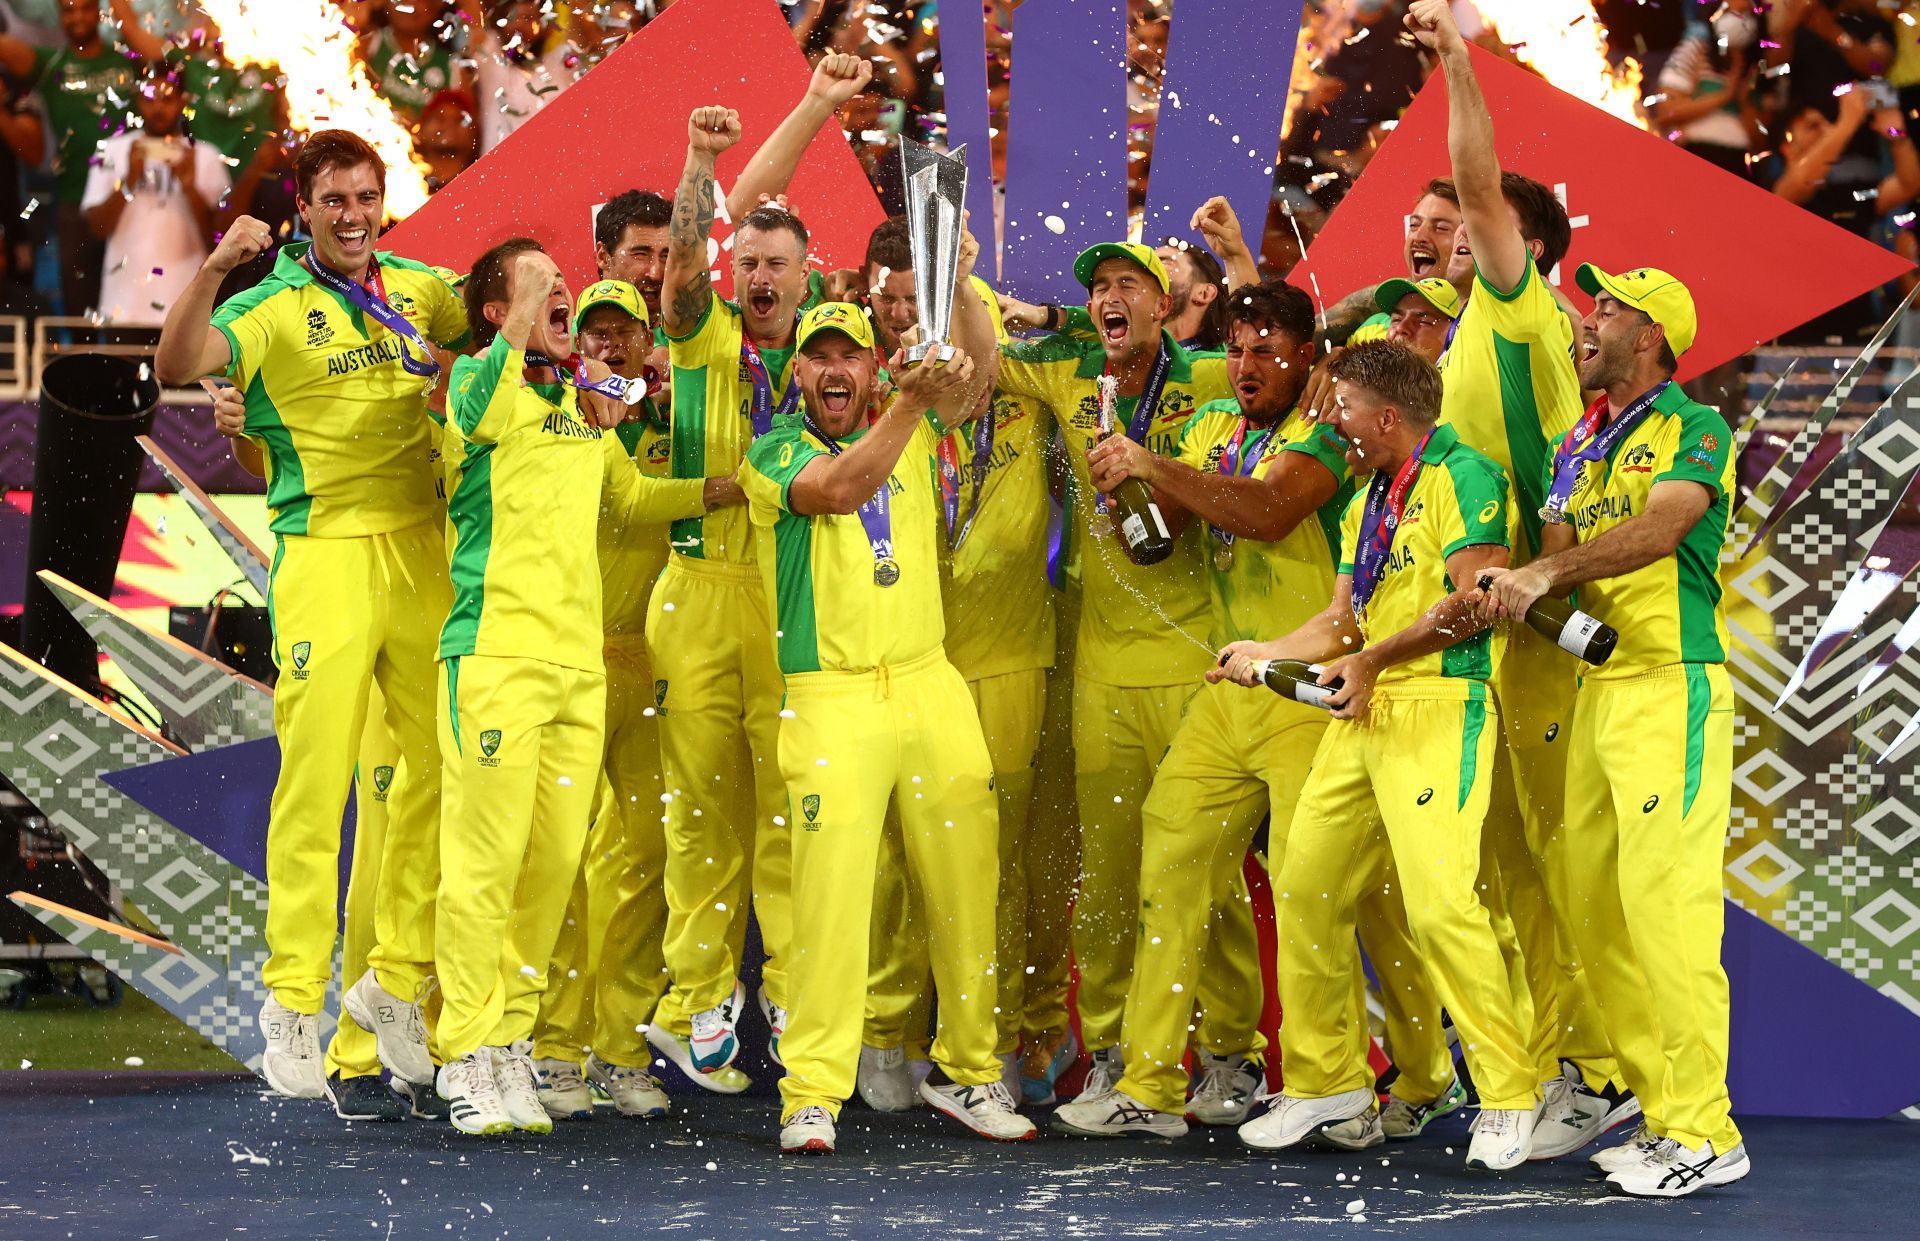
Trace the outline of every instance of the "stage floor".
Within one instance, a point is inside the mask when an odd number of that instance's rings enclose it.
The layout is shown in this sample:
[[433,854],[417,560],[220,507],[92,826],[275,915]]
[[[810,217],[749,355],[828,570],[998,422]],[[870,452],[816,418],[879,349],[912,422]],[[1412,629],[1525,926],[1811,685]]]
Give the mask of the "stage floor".
[[0,1072],[7,1153],[0,1170],[0,1238],[405,1238],[567,1238],[666,1231],[689,1237],[1130,1237],[1249,1236],[1283,1226],[1295,1234],[1540,1238],[1821,1237],[1914,1235],[1913,1170],[1920,1165],[1920,1123],[1753,1120],[1744,1123],[1757,1172],[1739,1185],[1668,1204],[1612,1198],[1579,1158],[1497,1178],[1465,1172],[1461,1117],[1419,1142],[1359,1155],[1253,1156],[1222,1132],[1165,1143],[1098,1143],[1046,1133],[1030,1147],[990,1146],[929,1111],[889,1117],[849,1107],[834,1158],[780,1158],[771,1099],[703,1096],[662,1122],[624,1121],[603,1108],[594,1121],[560,1126],[547,1140],[464,1139],[442,1124],[344,1125],[325,1104],[272,1099],[254,1079],[229,1076]]

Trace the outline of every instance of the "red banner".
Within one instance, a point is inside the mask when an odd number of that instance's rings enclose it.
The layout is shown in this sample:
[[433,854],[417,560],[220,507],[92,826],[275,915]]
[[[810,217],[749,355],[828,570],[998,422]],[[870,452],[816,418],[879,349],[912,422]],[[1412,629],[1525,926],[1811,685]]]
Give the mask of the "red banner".
[[[1493,119],[1501,165],[1554,187],[1572,215],[1572,246],[1555,282],[1583,309],[1591,303],[1572,281],[1578,264],[1590,261],[1611,272],[1645,266],[1666,269],[1686,283],[1696,299],[1701,331],[1682,363],[1680,378],[1689,379],[1904,273],[1910,266],[1900,257],[1555,88],[1539,77],[1475,48],[1473,61]],[[1436,71],[1289,279],[1332,302],[1359,287],[1404,274],[1403,221],[1428,179],[1449,174],[1447,87]]]

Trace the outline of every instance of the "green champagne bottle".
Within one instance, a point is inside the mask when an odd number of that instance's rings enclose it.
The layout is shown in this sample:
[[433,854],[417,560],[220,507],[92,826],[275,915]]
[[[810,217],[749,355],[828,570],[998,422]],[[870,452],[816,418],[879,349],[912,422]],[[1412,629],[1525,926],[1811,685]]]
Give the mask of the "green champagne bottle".
[[[1618,643],[1618,631],[1597,618],[1574,607],[1567,600],[1544,594],[1532,604],[1524,618],[1524,623],[1553,642],[1563,650],[1588,663],[1598,666],[1607,662]],[[1484,576],[1479,584],[1483,591],[1490,586],[1492,579]]]
[[[1140,479],[1130,477],[1121,483],[1108,498],[1108,503],[1116,512],[1120,532],[1129,557],[1135,563],[1144,567],[1166,560],[1174,551],[1174,540],[1150,487]],[[1110,376],[1102,376],[1098,382],[1100,397],[1099,417],[1100,441],[1117,433],[1114,412],[1117,384]]]
[[1327,684],[1320,684],[1317,679],[1324,670],[1324,666],[1297,660],[1280,659],[1253,662],[1255,669],[1267,687],[1281,695],[1312,706],[1329,709],[1327,699],[1344,685],[1343,679],[1337,678]]

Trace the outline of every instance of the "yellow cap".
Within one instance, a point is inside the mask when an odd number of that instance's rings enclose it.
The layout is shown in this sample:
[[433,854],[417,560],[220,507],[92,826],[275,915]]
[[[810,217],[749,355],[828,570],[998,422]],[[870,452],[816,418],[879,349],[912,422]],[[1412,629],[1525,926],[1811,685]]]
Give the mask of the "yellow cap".
[[876,345],[871,323],[861,308],[851,303],[835,301],[819,303],[805,313],[801,320],[796,337],[796,349],[803,349],[814,335],[826,331],[836,331],[846,336],[862,347],[870,349]]
[[614,280],[600,280],[583,290],[574,321],[574,330],[578,332],[587,312],[600,305],[617,306],[645,326],[649,326],[649,316],[644,302],[637,288],[629,282]]
[[1091,289],[1095,270],[1102,261],[1111,258],[1124,258],[1145,269],[1154,279],[1164,294],[1170,292],[1170,279],[1162,261],[1154,249],[1139,243],[1129,242],[1108,242],[1094,245],[1081,253],[1075,261],[1073,270],[1076,277],[1083,286]]
[[1417,282],[1404,278],[1391,279],[1382,283],[1376,290],[1375,303],[1379,310],[1391,315],[1408,294],[1417,293],[1437,310],[1449,319],[1458,319],[1461,312],[1461,304],[1457,289],[1446,278],[1425,278]]
[[1576,272],[1576,281],[1582,290],[1596,297],[1603,292],[1646,314],[1664,329],[1667,342],[1676,357],[1685,353],[1697,336],[1697,312],[1691,292],[1675,277],[1660,269],[1642,268],[1611,275],[1590,263],[1581,265]]

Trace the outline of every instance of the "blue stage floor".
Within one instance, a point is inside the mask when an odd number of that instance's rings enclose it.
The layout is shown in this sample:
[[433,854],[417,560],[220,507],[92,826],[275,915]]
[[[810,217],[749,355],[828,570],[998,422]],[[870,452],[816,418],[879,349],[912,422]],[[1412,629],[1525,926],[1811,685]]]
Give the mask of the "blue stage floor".
[[1254,1157],[1227,1133],[1164,1143],[1098,1143],[1046,1134],[1030,1147],[989,1146],[928,1111],[888,1117],[849,1107],[836,1157],[798,1160],[777,1155],[772,1100],[675,1097],[676,1116],[657,1122],[624,1121],[605,1110],[592,1122],[563,1125],[547,1140],[476,1140],[428,1123],[345,1126],[326,1105],[271,1099],[253,1079],[199,1076],[0,1072],[6,1155],[0,1167],[0,1239],[77,1238],[565,1238],[654,1234],[706,1237],[1159,1237],[1287,1235],[1513,1238],[1746,1238],[1874,1236],[1882,1241],[1919,1236],[1920,1123],[1751,1120],[1744,1123],[1757,1172],[1742,1184],[1669,1204],[1611,1198],[1579,1158],[1495,1179],[1461,1168],[1464,1119],[1416,1144],[1345,1156]]

